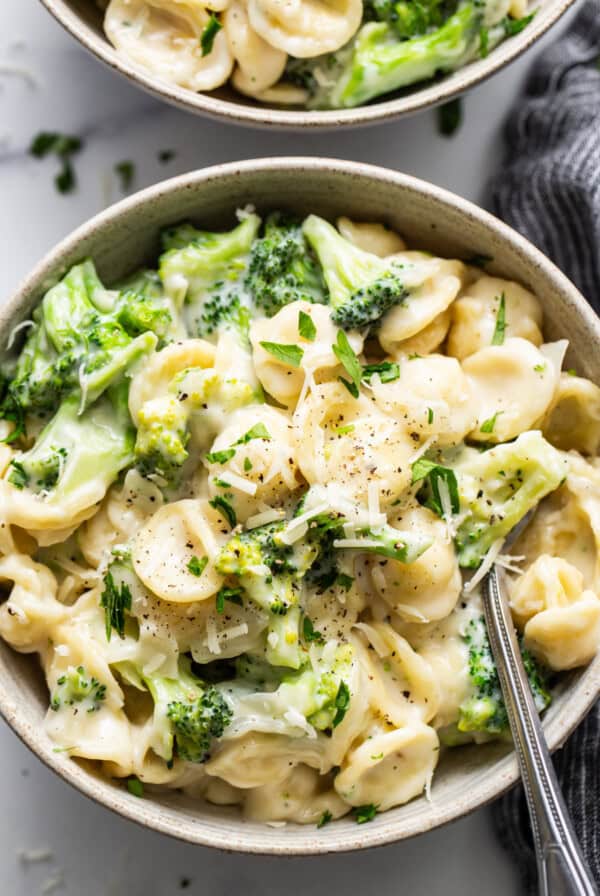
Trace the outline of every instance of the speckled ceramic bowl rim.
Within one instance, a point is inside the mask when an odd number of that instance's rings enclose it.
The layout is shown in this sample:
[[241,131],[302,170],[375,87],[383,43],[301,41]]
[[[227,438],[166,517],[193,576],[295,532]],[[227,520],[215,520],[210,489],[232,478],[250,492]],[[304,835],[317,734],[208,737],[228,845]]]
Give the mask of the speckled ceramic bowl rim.
[[364,126],[393,120],[448,101],[487,79],[501,68],[515,60],[557,22],[575,0],[549,0],[540,7],[533,21],[517,35],[504,41],[485,58],[473,62],[437,82],[416,89],[407,95],[352,109],[324,111],[286,110],[223,99],[214,95],[198,93],[162,81],[120,55],[104,37],[96,33],[70,6],[66,0],[40,0],[44,5],[72,36],[104,63],[150,93],[182,109],[226,122],[256,127],[295,130],[324,130],[336,128]]
[[[146,799],[137,799],[123,790],[112,788],[61,753],[55,753],[43,730],[28,723],[4,680],[0,678],[0,713],[25,744],[51,769],[82,793],[123,816],[146,827],[191,843],[239,852],[280,855],[307,855],[347,851],[383,845],[420,834],[472,812],[503,794],[519,778],[516,761],[512,753],[498,760],[487,777],[458,798],[455,805],[441,807],[432,802],[426,819],[394,820],[392,813],[384,813],[369,825],[352,826],[346,835],[335,837],[336,824],[304,836],[306,826],[298,834],[299,842],[279,843],[275,830],[265,826],[260,832],[245,830],[242,820],[232,819],[227,843],[201,820],[170,808],[168,813],[148,795]],[[465,221],[487,230],[494,239],[507,243],[514,252],[551,281],[572,307],[573,313],[582,321],[591,345],[600,346],[600,321],[575,287],[549,260],[526,240],[498,219],[469,202],[443,189],[407,175],[375,166],[332,159],[293,157],[264,159],[219,165],[173,178],[139,192],[98,214],[59,243],[34,269],[0,311],[0,330],[21,313],[28,313],[32,295],[38,295],[64,266],[64,258],[72,259],[82,241],[104,234],[107,226],[133,211],[141,213],[164,195],[195,189],[211,182],[233,180],[260,172],[282,173],[290,178],[310,177],[311,173],[338,174],[402,189],[405,193],[420,196],[459,213]],[[600,655],[586,669],[569,690],[569,701],[545,726],[547,739],[552,750],[561,745],[587,712],[600,692]]]

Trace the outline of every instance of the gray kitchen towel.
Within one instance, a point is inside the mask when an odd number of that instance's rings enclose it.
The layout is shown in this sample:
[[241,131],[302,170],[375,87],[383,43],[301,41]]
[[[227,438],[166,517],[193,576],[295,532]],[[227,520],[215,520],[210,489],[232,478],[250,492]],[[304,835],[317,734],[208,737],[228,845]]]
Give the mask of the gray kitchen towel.
[[[580,289],[589,302],[600,313],[600,0],[586,0],[566,34],[542,54],[534,66],[523,95],[511,113],[504,133],[508,151],[504,166],[491,184],[492,210],[549,256]],[[596,880],[600,883],[600,704],[596,706],[553,759],[579,839]],[[498,837],[520,869],[525,893],[536,893],[536,869],[526,805],[522,789],[519,785],[493,806],[493,818]]]

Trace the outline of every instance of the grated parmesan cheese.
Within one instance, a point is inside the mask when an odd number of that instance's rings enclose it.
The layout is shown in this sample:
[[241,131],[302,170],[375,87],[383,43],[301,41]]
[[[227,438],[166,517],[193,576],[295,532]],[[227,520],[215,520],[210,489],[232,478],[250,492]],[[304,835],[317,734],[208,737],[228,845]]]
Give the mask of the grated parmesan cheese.
[[249,517],[245,525],[246,530],[250,530],[269,523],[272,522],[281,520],[285,515],[284,511],[280,509],[271,508],[262,512]]
[[223,630],[220,634],[220,638],[223,640],[232,640],[238,637],[248,634],[249,629],[248,624],[244,622]]
[[336,548],[348,548],[357,549],[376,548],[380,545],[377,541],[365,538],[345,538],[343,539],[338,539],[333,542],[333,546]]
[[286,544],[292,544],[305,534],[307,530],[309,521],[316,516],[322,513],[327,512],[333,509],[328,501],[324,501],[290,521],[279,538]]
[[33,326],[35,326],[35,322],[32,320],[24,320],[13,328],[11,332],[6,346],[7,350],[10,350],[14,344],[17,334],[23,329]]
[[504,542],[504,538],[499,538],[493,543],[483,559],[479,567],[471,579],[464,585],[463,590],[466,594],[471,593],[484,578],[491,569],[500,553]]
[[234,488],[236,488],[240,491],[251,496],[255,496],[257,489],[257,484],[249,481],[243,477],[228,470],[223,473],[223,476],[230,485]]
[[215,655],[219,655],[221,653],[221,649],[217,632],[216,622],[213,616],[208,616],[206,626],[207,639],[206,642],[209,652]]

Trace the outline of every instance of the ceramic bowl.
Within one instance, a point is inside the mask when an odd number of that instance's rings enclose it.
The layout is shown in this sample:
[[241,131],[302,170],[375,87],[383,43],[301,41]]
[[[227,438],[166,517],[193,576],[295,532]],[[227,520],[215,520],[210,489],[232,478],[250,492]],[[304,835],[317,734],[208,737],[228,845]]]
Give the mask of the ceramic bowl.
[[284,109],[256,103],[226,86],[209,93],[199,93],[164,82],[118,53],[105,36],[102,27],[102,12],[93,0],[40,0],[72,36],[107,65],[147,91],[183,109],[227,122],[257,127],[297,130],[314,130],[361,126],[395,119],[446,102],[484,80],[514,60],[559,20],[575,0],[543,0],[531,5],[538,10],[533,21],[517,35],[504,41],[485,58],[473,62],[442,79],[429,82],[354,109],[323,111]]
[[[568,337],[571,356],[583,374],[600,383],[600,322],[584,299],[559,270],[523,238],[495,218],[455,195],[406,175],[366,165],[328,159],[289,158],[260,160],[213,167],[176,178],[145,190],[104,211],[64,240],[39,264],[0,312],[0,332],[6,334],[30,313],[43,294],[73,264],[91,255],[106,285],[157,257],[159,230],[187,218],[208,229],[232,227],[235,209],[253,203],[259,212],[282,207],[303,214],[313,212],[333,218],[340,214],[387,223],[405,237],[410,245],[452,257],[467,258],[475,253],[491,256],[490,271],[519,281],[543,299],[548,337]],[[79,763],[55,752],[41,725],[49,700],[37,658],[17,654],[0,640],[0,710],[10,726],[45,764],[90,798],[143,825],[193,843],[246,852],[296,855],[344,851],[385,844],[416,835],[463,816],[502,794],[518,778],[514,754],[503,744],[457,748],[444,754],[435,775],[430,800],[423,797],[379,815],[368,824],[358,826],[353,819],[341,819],[319,830],[313,825],[275,828],[243,819],[238,811],[196,802],[179,793],[149,794],[142,799],[130,795],[120,783],[99,777],[90,764]],[[599,657],[588,667],[563,678],[557,696],[543,721],[550,747],[560,746],[600,693],[600,661]]]

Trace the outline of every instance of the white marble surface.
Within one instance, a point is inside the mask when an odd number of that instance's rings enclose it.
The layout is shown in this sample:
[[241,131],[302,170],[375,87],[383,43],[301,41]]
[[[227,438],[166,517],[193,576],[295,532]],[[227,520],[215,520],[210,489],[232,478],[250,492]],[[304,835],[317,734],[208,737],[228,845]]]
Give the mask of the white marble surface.
[[[164,106],[125,83],[81,50],[51,19],[37,0],[3,0],[3,24],[0,40],[0,301],[5,298],[43,253],[76,226],[121,195],[113,172],[114,164],[129,158],[136,163],[136,189],[186,170],[228,160],[273,155],[305,154],[346,157],[398,168],[447,187],[475,201],[484,201],[485,182],[501,161],[501,123],[538,48],[509,69],[474,91],[466,100],[464,122],[460,132],[449,140],[437,136],[435,114],[430,112],[392,125],[361,131],[306,136],[252,131],[219,125]],[[230,856],[181,844],[144,831],[84,799],[48,772],[0,721],[0,757],[4,781],[0,797],[0,891],[3,896],[33,896],[54,882],[57,892],[75,896],[167,896],[180,892],[211,896],[301,896],[325,896],[345,889],[391,896],[402,891],[417,896],[499,896],[518,892],[514,870],[494,839],[487,810],[414,841],[357,855],[294,860]],[[55,161],[34,161],[26,152],[32,137],[42,129],[82,135],[86,147],[76,161],[78,192],[62,198],[54,190]],[[19,849],[50,848],[54,857],[26,868],[19,856]],[[157,162],[158,151],[174,149],[177,156],[166,166]],[[192,882],[182,890],[182,879]]]

